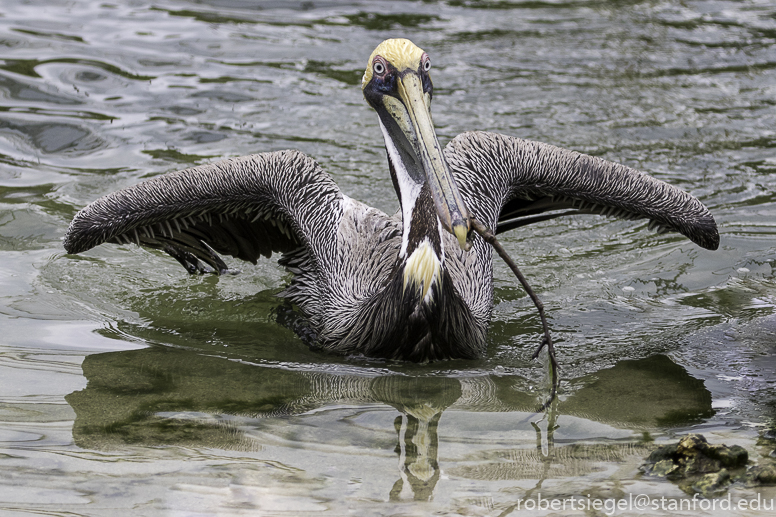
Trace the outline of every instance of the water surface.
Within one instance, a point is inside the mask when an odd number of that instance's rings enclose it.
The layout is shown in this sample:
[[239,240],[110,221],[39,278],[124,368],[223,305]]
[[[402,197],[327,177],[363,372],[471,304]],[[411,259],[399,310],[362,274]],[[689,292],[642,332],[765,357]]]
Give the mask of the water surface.
[[[776,9],[771,2],[511,2],[265,2],[164,0],[157,2],[0,3],[0,484],[0,508],[10,515],[201,514],[517,514],[516,500],[527,497],[621,497],[633,493],[686,498],[674,484],[640,476],[637,467],[653,445],[690,431],[703,431],[712,442],[745,445],[755,460],[771,451],[756,441],[775,419],[776,292]],[[503,265],[496,265],[496,304],[485,358],[417,365],[331,356],[311,350],[277,321],[277,298],[289,276],[271,260],[239,265],[243,274],[219,278],[190,276],[171,258],[131,246],[106,245],[78,256],[65,255],[60,241],[75,212],[99,196],[163,173],[229,156],[292,148],[312,155],[348,195],[391,213],[398,208],[375,115],[360,96],[359,83],[370,52],[385,37],[409,37],[432,55],[435,123],[442,144],[465,130],[488,130],[558,145],[630,165],[694,193],[710,208],[720,226],[721,249],[709,253],[677,235],[655,236],[644,224],[580,215],[505,234],[503,241],[546,304],[563,371],[560,401],[548,415],[534,412],[546,386],[544,364],[530,359],[541,329],[533,306]],[[754,493],[738,487],[735,498]]]

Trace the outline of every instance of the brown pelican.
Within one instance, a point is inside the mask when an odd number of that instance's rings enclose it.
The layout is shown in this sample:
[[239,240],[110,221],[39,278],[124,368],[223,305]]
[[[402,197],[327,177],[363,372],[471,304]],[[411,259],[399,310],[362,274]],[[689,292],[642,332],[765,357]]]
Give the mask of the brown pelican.
[[716,249],[720,243],[715,221],[704,205],[688,193],[625,166],[550,145],[487,132],[462,133],[443,149],[436,137],[430,114],[432,91],[430,56],[405,38],[382,42],[371,55],[361,84],[364,97],[378,115],[386,147],[391,177],[401,206],[393,217],[344,195],[328,175],[308,156],[292,150],[234,158],[163,175],[102,197],[78,212],[63,241],[68,253],[80,253],[102,243],[130,243],[162,250],[178,260],[189,272],[223,273],[230,271],[219,253],[255,263],[259,257],[281,252],[279,263],[295,276],[283,294],[307,317],[317,347],[338,353],[421,361],[449,358],[473,358],[483,355],[493,302],[492,249],[471,227],[476,220],[500,232],[567,214],[595,214],[649,220],[651,230],[679,232],[706,249]]

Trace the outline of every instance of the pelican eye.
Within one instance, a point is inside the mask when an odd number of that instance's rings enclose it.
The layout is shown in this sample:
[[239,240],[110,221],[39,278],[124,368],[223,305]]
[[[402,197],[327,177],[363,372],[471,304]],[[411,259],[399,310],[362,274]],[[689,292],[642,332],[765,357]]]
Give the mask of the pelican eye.
[[431,64],[430,59],[427,54],[424,53],[422,57],[422,65],[423,71],[427,72],[431,69]]
[[377,75],[382,75],[386,72],[386,67],[384,63],[383,64],[381,60],[376,59],[373,64],[373,72]]

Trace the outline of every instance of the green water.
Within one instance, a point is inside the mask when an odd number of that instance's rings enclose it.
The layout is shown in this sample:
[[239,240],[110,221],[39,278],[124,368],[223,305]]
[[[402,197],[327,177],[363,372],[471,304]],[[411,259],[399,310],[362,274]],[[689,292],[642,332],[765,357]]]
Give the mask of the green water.
[[[712,442],[745,445],[755,461],[770,451],[756,440],[776,420],[776,196],[776,7],[770,2],[509,2],[274,2],[206,1],[25,3],[0,0],[0,513],[11,515],[299,515],[518,515],[517,500],[531,496],[616,498],[641,493],[679,499],[688,497],[668,481],[640,476],[638,467],[652,446],[690,431],[703,432]],[[314,157],[347,194],[392,214],[398,207],[376,118],[359,93],[360,78],[371,50],[386,37],[408,37],[429,53],[433,62],[434,120],[442,144],[464,130],[487,130],[551,143],[627,164],[692,192],[710,208],[720,226],[721,249],[710,253],[675,235],[656,236],[642,224],[585,215],[550,221],[505,235],[503,241],[546,305],[562,371],[560,400],[547,415],[534,412],[546,389],[545,364],[530,359],[541,329],[535,309],[504,265],[496,265],[496,304],[485,358],[418,365],[332,356],[313,351],[277,321],[278,293],[290,277],[272,261],[237,265],[243,274],[219,278],[190,276],[170,257],[131,246],[106,245],[78,256],[65,255],[60,242],[74,213],[97,197],[156,175],[225,157],[294,147]],[[733,487],[734,498],[752,497],[753,490]]]

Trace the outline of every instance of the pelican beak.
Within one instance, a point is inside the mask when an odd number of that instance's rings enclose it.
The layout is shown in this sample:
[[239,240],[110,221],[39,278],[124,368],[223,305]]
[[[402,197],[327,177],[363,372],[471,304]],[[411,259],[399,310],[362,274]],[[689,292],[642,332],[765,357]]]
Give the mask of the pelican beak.
[[469,250],[471,246],[468,236],[471,229],[468,211],[461,197],[437,138],[430,114],[430,95],[424,92],[421,79],[415,71],[407,71],[397,77],[397,97],[385,95],[382,100],[386,110],[403,134],[418,162],[432,193],[438,217],[444,229],[455,236],[463,250]]

